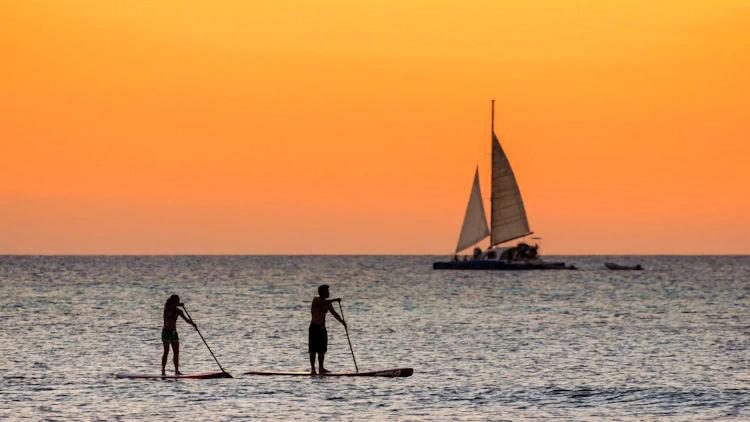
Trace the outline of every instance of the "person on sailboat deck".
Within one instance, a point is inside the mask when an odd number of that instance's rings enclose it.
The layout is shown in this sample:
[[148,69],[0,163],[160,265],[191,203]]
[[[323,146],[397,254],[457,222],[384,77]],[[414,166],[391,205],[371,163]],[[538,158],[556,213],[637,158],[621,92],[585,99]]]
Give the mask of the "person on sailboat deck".
[[173,351],[173,361],[176,375],[182,375],[179,371],[179,337],[176,330],[176,324],[178,316],[193,326],[197,328],[196,324],[188,317],[186,317],[178,307],[183,306],[178,295],[171,295],[165,303],[163,314],[164,323],[162,333],[162,340],[164,349],[162,359],[162,375],[165,375],[165,368],[168,357],[170,345]]
[[327,332],[325,326],[325,321],[326,313],[329,312],[340,322],[346,327],[346,323],[333,308],[332,303],[341,301],[341,298],[327,299],[330,295],[328,285],[322,285],[318,287],[318,297],[314,297],[311,306],[311,323],[309,327],[309,349],[311,368],[311,373],[316,375],[315,362],[316,353],[317,354],[319,365],[319,374],[330,372],[324,368],[324,360],[327,349]]
[[475,247],[473,251],[473,259],[478,259],[481,257],[482,251],[480,247]]

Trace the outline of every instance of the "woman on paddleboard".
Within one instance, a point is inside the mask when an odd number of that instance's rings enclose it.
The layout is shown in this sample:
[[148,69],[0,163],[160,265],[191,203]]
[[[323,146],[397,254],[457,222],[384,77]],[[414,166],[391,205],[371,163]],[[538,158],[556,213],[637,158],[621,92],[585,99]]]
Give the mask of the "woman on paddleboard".
[[164,324],[162,332],[162,340],[164,349],[162,359],[162,375],[165,375],[165,368],[168,357],[170,344],[173,350],[173,359],[176,375],[182,375],[179,371],[179,338],[176,329],[176,324],[178,316],[197,329],[196,324],[188,317],[186,317],[178,307],[183,306],[178,295],[171,295],[165,304],[163,315],[164,320]]

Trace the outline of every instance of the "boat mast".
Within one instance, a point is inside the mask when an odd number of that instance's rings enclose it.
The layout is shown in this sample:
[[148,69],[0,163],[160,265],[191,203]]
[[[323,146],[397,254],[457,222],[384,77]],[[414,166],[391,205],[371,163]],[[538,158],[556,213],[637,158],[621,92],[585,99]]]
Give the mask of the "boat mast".
[[[491,101],[491,146],[490,150],[491,152],[493,147],[492,142],[494,135],[494,104],[495,100],[493,98]],[[492,182],[493,184],[492,176],[491,172],[490,179],[490,222],[494,221],[493,216],[494,209],[492,206]],[[494,224],[490,223],[490,235],[489,237],[490,241],[490,245],[488,249],[492,247],[492,228]],[[492,169],[492,158],[490,168]]]

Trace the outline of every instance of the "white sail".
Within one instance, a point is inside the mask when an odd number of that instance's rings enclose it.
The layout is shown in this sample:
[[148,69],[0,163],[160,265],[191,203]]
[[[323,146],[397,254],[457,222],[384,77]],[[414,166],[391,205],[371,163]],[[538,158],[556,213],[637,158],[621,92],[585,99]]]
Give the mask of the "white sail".
[[472,188],[463,223],[456,250],[458,252],[471,246],[489,236],[489,231],[482,200],[477,167]]
[[492,137],[492,176],[491,199],[491,244],[496,245],[517,238],[522,237],[531,233],[519,188],[507,157],[502,149],[493,130]]

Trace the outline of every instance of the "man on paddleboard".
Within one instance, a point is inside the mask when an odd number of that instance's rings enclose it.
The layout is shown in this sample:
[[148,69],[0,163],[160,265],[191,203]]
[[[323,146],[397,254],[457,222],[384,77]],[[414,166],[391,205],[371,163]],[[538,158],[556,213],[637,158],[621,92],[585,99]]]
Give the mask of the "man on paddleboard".
[[163,315],[164,320],[164,324],[162,332],[162,340],[164,349],[162,359],[162,375],[165,375],[165,368],[168,357],[170,344],[173,350],[173,359],[175,370],[175,375],[182,375],[179,371],[179,338],[176,329],[176,324],[178,316],[193,326],[197,328],[196,324],[188,317],[186,317],[178,307],[183,305],[178,295],[171,295],[165,304]]
[[333,308],[332,303],[342,301],[339,298],[328,300],[329,294],[329,285],[321,285],[318,289],[319,296],[313,298],[311,309],[311,313],[312,319],[309,328],[309,349],[311,368],[311,373],[316,375],[315,362],[315,356],[318,355],[319,369],[320,374],[331,372],[324,368],[324,359],[327,348],[327,332],[325,326],[326,313],[329,312],[340,322],[346,327],[346,323]]

